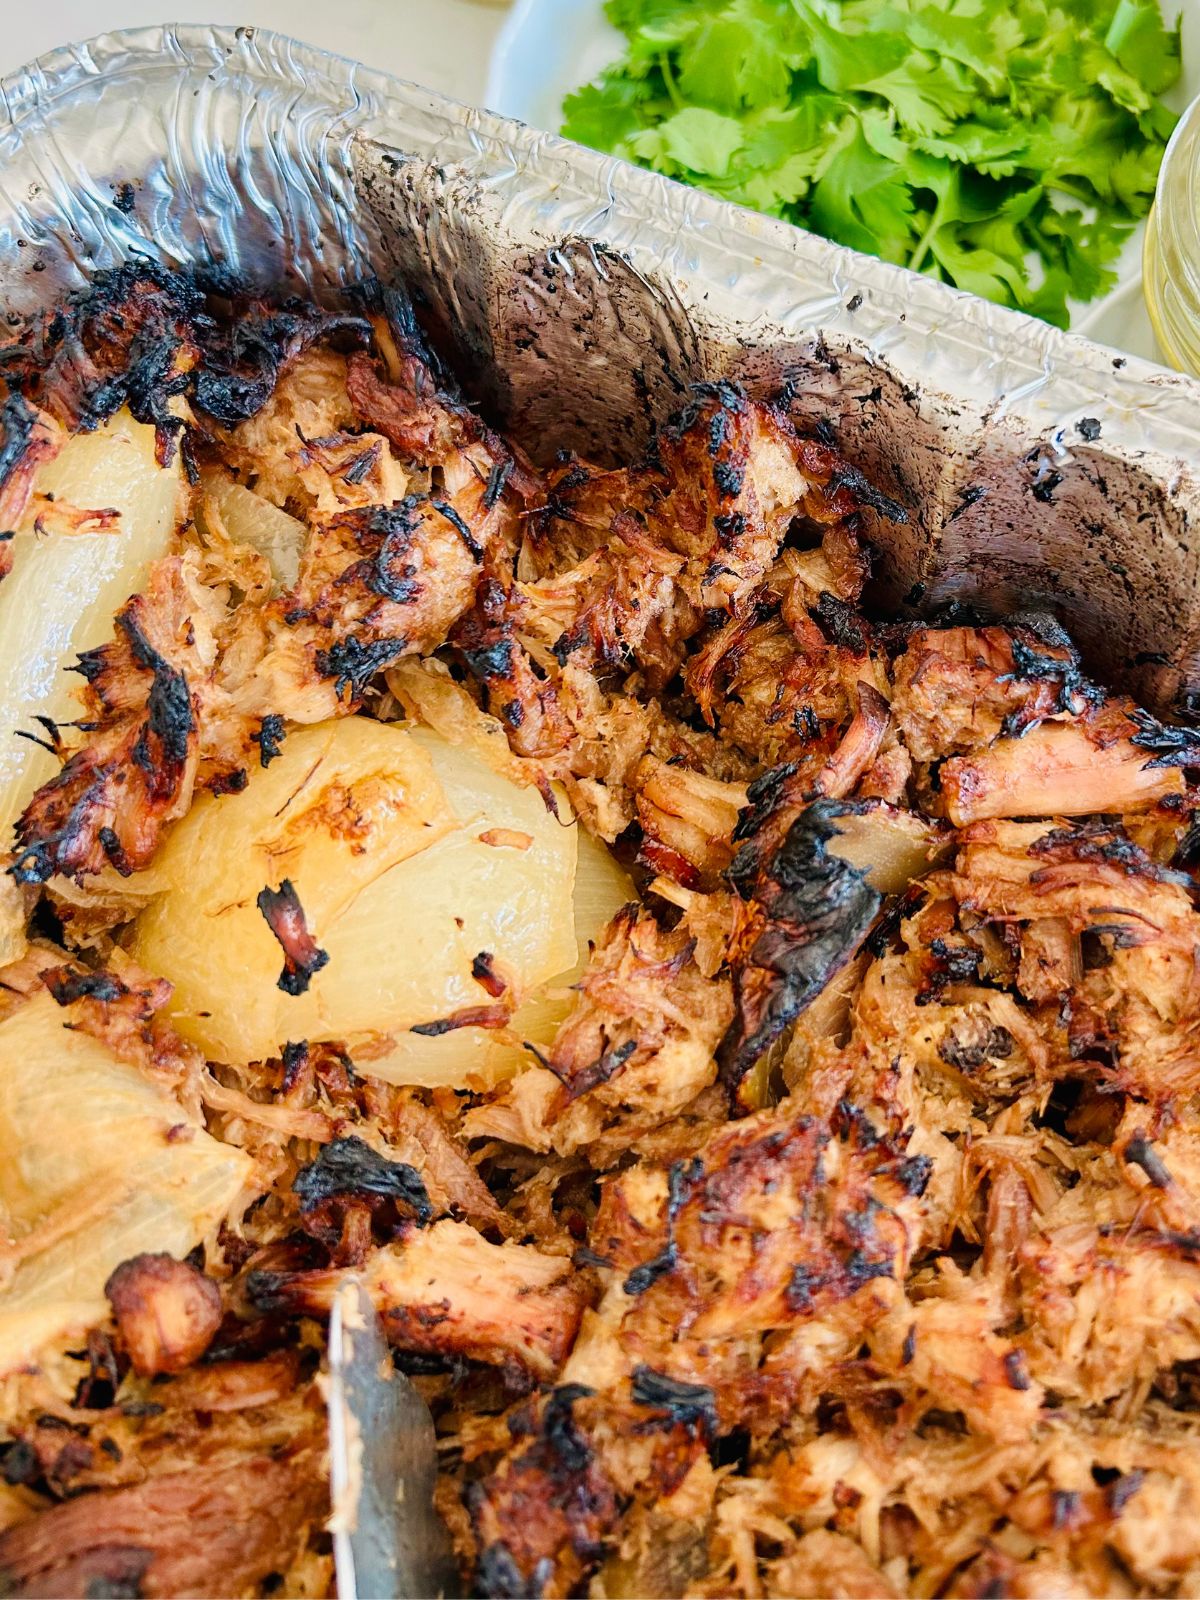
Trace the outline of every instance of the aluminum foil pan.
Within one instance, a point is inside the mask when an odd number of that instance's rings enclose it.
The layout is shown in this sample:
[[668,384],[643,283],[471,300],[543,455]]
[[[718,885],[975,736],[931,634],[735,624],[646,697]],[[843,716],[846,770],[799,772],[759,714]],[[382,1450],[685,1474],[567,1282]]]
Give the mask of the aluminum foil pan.
[[477,396],[541,459],[566,446],[603,456],[632,454],[693,382],[733,374],[756,386],[788,381],[798,417],[832,422],[844,451],[912,509],[908,527],[879,527],[878,603],[922,610],[954,598],[1057,610],[1096,666],[1160,709],[1200,719],[1200,385],[555,138],[261,30],[190,26],[120,32],[50,54],[0,82],[0,306],[18,323],[96,269],[138,253],[178,263],[222,263],[248,278],[333,300],[350,280],[400,269],[425,294],[432,319]]

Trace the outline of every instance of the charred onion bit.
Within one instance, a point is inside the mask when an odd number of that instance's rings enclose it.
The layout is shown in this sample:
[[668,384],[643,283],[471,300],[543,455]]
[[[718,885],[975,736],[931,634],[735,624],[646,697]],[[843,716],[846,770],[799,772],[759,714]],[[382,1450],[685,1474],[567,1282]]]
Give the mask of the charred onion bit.
[[826,842],[837,835],[837,802],[819,800],[807,807],[789,828],[782,844],[749,885],[736,857],[730,873],[741,893],[749,898],[753,912],[733,963],[736,1017],[719,1049],[722,1080],[732,1089],[784,1029],[814,1000],[829,980],[846,965],[867,936],[882,904],[882,896],[868,885],[861,871],[827,852]]
[[110,864],[124,877],[148,863],[164,824],[179,815],[190,801],[197,756],[196,720],[187,674],[196,653],[187,624],[189,601],[177,558],[159,564],[146,590],[130,599],[117,617],[114,641],[80,656],[76,670],[85,678],[89,741],[73,753],[59,774],[38,790],[15,826],[19,852],[10,870],[18,882],[43,883],[56,872],[79,880]]
[[507,988],[507,982],[495,970],[495,959],[492,953],[487,951],[479,951],[472,960],[472,978],[480,984],[493,999],[501,999]]
[[299,1170],[291,1185],[304,1211],[308,1211],[331,1199],[360,1196],[398,1201],[410,1210],[418,1224],[423,1226],[432,1219],[433,1210],[426,1187],[416,1169],[404,1162],[392,1161],[357,1136],[346,1136],[325,1145],[316,1160]]
[[104,1288],[116,1319],[119,1338],[138,1374],[148,1377],[180,1371],[194,1362],[206,1351],[222,1320],[221,1299],[217,1284],[193,1267],[166,1254],[141,1254],[123,1263],[110,1276]]
[[328,952],[319,948],[307,927],[304,911],[291,880],[284,879],[277,890],[266,887],[257,895],[257,905],[284,953],[284,968],[278,980],[278,987],[287,994],[297,996],[307,991],[311,978],[329,962]]
[[504,1005],[463,1007],[449,1016],[424,1023],[411,1025],[408,1032],[427,1037],[438,1037],[463,1027],[504,1028],[512,1016],[510,1008]]

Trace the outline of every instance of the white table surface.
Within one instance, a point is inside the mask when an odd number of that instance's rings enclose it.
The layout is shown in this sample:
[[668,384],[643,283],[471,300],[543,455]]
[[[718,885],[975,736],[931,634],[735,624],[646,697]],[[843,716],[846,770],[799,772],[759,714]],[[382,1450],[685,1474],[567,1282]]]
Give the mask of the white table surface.
[[491,46],[507,7],[484,0],[19,0],[0,0],[0,74],[9,72],[58,45],[88,38],[112,29],[167,22],[222,22],[271,28],[474,103],[482,100]]

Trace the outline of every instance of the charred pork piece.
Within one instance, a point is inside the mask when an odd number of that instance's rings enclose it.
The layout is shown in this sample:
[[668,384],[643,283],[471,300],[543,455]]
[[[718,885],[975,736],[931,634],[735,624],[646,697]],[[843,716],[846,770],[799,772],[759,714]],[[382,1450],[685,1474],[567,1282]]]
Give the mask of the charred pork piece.
[[586,1147],[591,1163],[602,1169],[624,1158],[635,1139],[668,1122],[716,1079],[713,1053],[732,1016],[728,981],[704,977],[694,962],[694,941],[682,930],[666,931],[652,918],[630,905],[613,920],[578,983],[579,997],[558,1033],[543,1066],[523,1072],[503,1094],[468,1115],[465,1126],[471,1137],[488,1136],[533,1148],[570,1155]]
[[690,404],[658,432],[653,453],[664,480],[663,496],[648,508],[649,526],[663,542],[688,558],[702,584],[694,598],[705,607],[725,607],[747,584],[763,576],[774,561],[791,522],[799,513],[826,527],[858,515],[864,506],[894,521],[907,521],[905,509],[877,492],[824,443],[799,437],[783,409],[752,399],[737,385],[723,382],[695,387]]
[[545,758],[555,756],[570,740],[574,730],[559,704],[556,688],[536,666],[518,636],[519,623],[524,607],[517,589],[508,589],[494,577],[486,577],[478,588],[474,606],[460,617],[450,637],[473,677],[484,687],[488,709],[503,723],[512,750],[519,756]]
[[790,1405],[804,1382],[805,1363],[787,1338],[821,1353],[822,1369],[862,1339],[864,1328],[885,1314],[909,1263],[918,1200],[929,1166],[880,1138],[865,1139],[852,1119],[825,1126],[814,1119],[770,1113],[721,1129],[699,1154],[664,1170],[645,1161],[607,1181],[590,1240],[609,1283],[604,1298],[581,1335],[556,1391],[508,1419],[513,1446],[488,1477],[465,1490],[478,1550],[478,1579],[487,1594],[576,1593],[613,1538],[614,1504],[664,1505],[695,1469],[703,1480],[720,1438]]
[[1098,821],[1057,828],[1044,823],[983,822],[963,831],[953,882],[954,895],[970,912],[1001,924],[1060,919],[1073,937],[1087,936],[1093,953],[1066,999],[1083,1014],[1098,1019],[1107,1042],[1106,1080],[1159,1104],[1200,1087],[1200,985],[1195,954],[1200,945],[1200,919],[1192,905],[1189,876],[1156,864],[1120,827]]
[[620,1516],[618,1495],[575,1412],[583,1411],[592,1391],[583,1385],[561,1385],[510,1415],[509,1428],[515,1447],[492,1474],[468,1488],[466,1497],[477,1547],[476,1576],[479,1594],[517,1598],[534,1592],[548,1596],[570,1594],[596,1565]]
[[200,336],[200,358],[192,390],[197,408],[227,428],[256,415],[272,395],[281,375],[317,341],[343,348],[363,347],[371,342],[371,327],[364,318],[324,312],[310,302],[290,297],[277,306],[239,296],[234,301],[234,315],[216,322],[205,321]]
[[679,764],[672,765],[649,754],[642,759],[635,774],[638,816],[644,835],[639,855],[643,864],[689,888],[713,888],[733,857],[732,834],[746,802],[746,786],[718,780]]
[[1076,650],[1063,630],[1051,617],[1031,616],[1002,626],[927,628],[915,630],[895,665],[893,707],[913,758],[926,762],[977,750],[1001,735],[1016,739],[1049,717],[1080,716],[1104,697],[1102,691],[1084,677]]
[[[300,684],[324,678],[332,683],[334,703],[318,707],[321,717],[357,706],[370,680],[405,655],[428,653],[442,644],[455,621],[472,605],[481,576],[483,556],[497,538],[501,514],[485,506],[486,484],[465,457],[457,457],[445,467],[445,486],[439,494],[410,495],[396,505],[341,513],[313,523],[295,587],[272,603],[269,616],[270,644],[255,674],[268,699],[267,683]],[[319,720],[310,712],[296,720]]]
[[1183,776],[1176,767],[1161,764],[1134,740],[1139,726],[1124,708],[1110,702],[1071,723],[1046,722],[1018,738],[1000,736],[990,747],[973,755],[953,758],[942,765],[939,776],[947,817],[958,827],[984,818],[1044,815],[1074,816],[1139,810],[1184,792]]
[[506,489],[524,494],[534,486],[530,468],[466,404],[455,380],[435,354],[419,324],[411,298],[399,280],[388,284],[375,280],[360,285],[354,293],[371,321],[377,355],[355,354],[348,363],[347,386],[351,402],[359,418],[391,441],[404,458],[426,466],[444,465],[448,459],[475,447],[499,469],[488,486],[489,510]]
[[156,427],[160,462],[168,461],[184,422],[170,410],[170,401],[190,391],[200,354],[194,328],[204,312],[204,295],[186,277],[142,260],[99,274],[38,326],[32,327],[0,351],[0,371],[12,391],[19,391],[52,417],[68,433],[92,431],[127,404],[136,420]]
[[[1200,1359],[1200,1232],[1107,1226],[1093,1227],[1082,1221],[1053,1226],[1028,1238],[1019,1249],[1020,1313],[1026,1332],[1019,1337],[1032,1376],[1054,1392],[1085,1405],[1098,1405],[1175,1364]],[[1078,1313],[1085,1305],[1090,1313],[1085,1324]]]
[[20,391],[70,432],[93,430],[127,404],[134,418],[157,428],[160,460],[166,463],[185,424],[170,403],[184,394],[215,421],[230,424],[252,416],[267,402],[280,376],[296,358],[318,340],[361,345],[370,340],[371,328],[362,318],[332,315],[306,302],[291,300],[272,306],[232,290],[232,316],[210,317],[208,297],[196,280],[141,260],[101,273],[38,326],[0,350],[0,372],[12,392]]
[[[649,1365],[691,1383],[705,1376],[715,1392],[714,1413],[723,1429],[737,1425],[756,1401],[755,1383],[738,1375],[741,1343],[832,1311],[875,1279],[903,1280],[916,1234],[919,1200],[929,1176],[930,1162],[873,1133],[867,1121],[840,1112],[827,1124],[787,1107],[751,1117],[720,1130],[697,1156],[663,1171],[646,1163],[609,1181],[589,1240],[596,1253],[612,1264],[612,1285],[597,1315],[629,1363],[641,1355]],[[608,1356],[584,1340],[573,1356],[566,1376],[589,1382]]]
[[164,1254],[143,1254],[123,1263],[109,1278],[104,1288],[116,1318],[119,1338],[138,1374],[146,1376],[177,1372],[192,1364],[204,1353],[221,1323],[221,1300],[217,1284],[193,1267]]
[[643,466],[599,474],[575,462],[553,478],[549,499],[530,529],[531,561],[541,575],[521,586],[529,605],[529,626],[561,662],[571,659],[589,671],[636,663],[655,687],[666,683],[683,662],[685,643],[703,626],[706,613],[748,615],[754,594],[772,567],[793,521],[802,516],[821,527],[829,547],[822,570],[840,600],[857,598],[867,566],[857,547],[862,507],[901,521],[905,511],[875,492],[826,445],[799,437],[781,409],[751,399],[733,383],[698,386],[690,405],[661,429]]
[[41,883],[57,872],[78,880],[111,864],[124,877],[149,861],[164,825],[183,813],[190,803],[197,763],[197,727],[189,678],[202,676],[197,644],[189,624],[190,599],[177,557],[157,565],[145,592],[132,598],[118,615],[115,641],[83,656],[77,669],[86,679],[87,739],[66,758],[62,772],[39,790],[16,825],[20,853],[12,872],[19,882]]
[[1185,730],[1162,729],[1125,699],[1109,698],[1083,675],[1077,654],[1065,633],[1052,619],[1031,616],[1000,627],[918,630],[895,665],[894,712],[910,753],[920,762],[938,762],[937,783],[945,813],[957,827],[988,817],[1075,815],[1139,810],[1183,793],[1183,780],[1176,768],[1185,764],[1196,740]]
[[[381,1316],[390,1341],[402,1349],[453,1356],[515,1369],[543,1381],[555,1373],[574,1339],[589,1294],[566,1258],[544,1254],[531,1246],[489,1243],[468,1225],[443,1220],[423,1230],[407,1224],[397,1243],[373,1252],[363,1271],[363,1281]],[[337,1270],[288,1273],[253,1273],[249,1293],[262,1310],[327,1312],[340,1277]]]
[[735,1019],[719,1050],[723,1081],[733,1090],[766,1050],[852,958],[868,934],[882,905],[882,896],[868,885],[864,873],[827,851],[827,842],[837,835],[836,811],[830,801],[815,801],[791,825],[782,843],[768,860],[759,865],[752,843],[744,845],[729,872],[748,903],[750,915],[732,960]]
[[271,1573],[285,1570],[327,1512],[327,1494],[318,1456],[314,1453],[283,1460],[253,1455],[232,1465],[212,1464],[154,1476],[137,1485],[82,1495],[0,1532],[0,1588],[13,1598],[58,1595],[179,1595],[216,1596],[252,1590]]
[[11,569],[13,530],[21,520],[33,492],[34,479],[40,466],[55,457],[67,433],[54,419],[31,404],[18,388],[12,388],[0,405],[0,527],[0,580]]

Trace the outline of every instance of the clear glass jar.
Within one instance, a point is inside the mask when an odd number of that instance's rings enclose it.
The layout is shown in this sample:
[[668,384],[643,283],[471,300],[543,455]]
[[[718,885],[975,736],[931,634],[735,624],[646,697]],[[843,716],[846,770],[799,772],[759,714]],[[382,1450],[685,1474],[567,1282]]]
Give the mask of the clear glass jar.
[[1147,221],[1143,257],[1143,290],[1148,313],[1162,358],[1176,369],[1200,376],[1200,98],[1186,109],[1166,149],[1158,177],[1155,200]]

